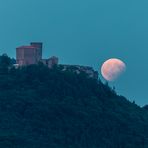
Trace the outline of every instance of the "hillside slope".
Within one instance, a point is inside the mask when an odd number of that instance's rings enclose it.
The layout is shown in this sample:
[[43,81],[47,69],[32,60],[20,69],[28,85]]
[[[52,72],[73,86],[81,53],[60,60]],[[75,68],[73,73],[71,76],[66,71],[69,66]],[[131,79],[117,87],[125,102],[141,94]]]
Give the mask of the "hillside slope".
[[83,73],[79,75],[73,73],[69,71],[62,72],[59,68],[48,69],[48,68],[40,64],[41,65],[32,65],[18,69],[12,68],[8,70],[5,66],[0,66],[0,147],[5,148],[148,148],[148,114],[145,110],[130,102],[123,97],[116,94],[108,85],[104,85],[101,81],[97,82],[96,80],[90,79]]

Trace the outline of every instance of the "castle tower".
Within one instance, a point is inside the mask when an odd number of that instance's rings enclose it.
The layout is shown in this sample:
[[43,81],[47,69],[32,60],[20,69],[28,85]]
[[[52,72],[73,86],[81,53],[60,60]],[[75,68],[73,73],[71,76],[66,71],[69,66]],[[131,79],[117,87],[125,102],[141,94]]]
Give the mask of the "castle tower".
[[40,61],[42,60],[42,51],[43,43],[39,42],[31,42],[30,45],[36,48],[37,48],[37,54],[36,52],[37,58],[37,60]]
[[40,61],[42,60],[42,43],[34,42],[33,44],[32,42],[30,46],[23,46],[16,48],[16,58],[17,64],[19,64],[21,66],[25,65],[36,64]]

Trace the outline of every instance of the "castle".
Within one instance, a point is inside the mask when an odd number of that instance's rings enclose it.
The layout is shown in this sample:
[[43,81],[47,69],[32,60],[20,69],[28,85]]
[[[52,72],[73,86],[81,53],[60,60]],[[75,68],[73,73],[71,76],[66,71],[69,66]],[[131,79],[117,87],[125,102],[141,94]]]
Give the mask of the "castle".
[[53,56],[48,59],[42,59],[42,53],[43,43],[39,42],[33,42],[28,46],[21,46],[17,48],[16,49],[16,62],[18,66],[24,66],[34,64],[39,64],[37,63],[41,62],[45,65],[46,65],[50,68],[51,68],[55,65],[62,67],[62,69],[63,71],[68,70],[70,70],[78,74],[81,72],[85,72],[89,77],[97,79],[98,77],[98,72],[93,70],[93,68],[88,66],[72,65],[67,65],[59,64],[59,61],[57,57]]
[[46,65],[50,68],[52,68],[52,66],[56,64],[57,66],[58,62],[58,58],[53,56],[54,57],[52,57],[48,59],[42,59],[42,50],[43,44],[39,42],[33,42],[28,46],[21,46],[17,48],[16,49],[16,63],[20,66],[22,66],[34,64],[39,64],[37,63],[41,62]]

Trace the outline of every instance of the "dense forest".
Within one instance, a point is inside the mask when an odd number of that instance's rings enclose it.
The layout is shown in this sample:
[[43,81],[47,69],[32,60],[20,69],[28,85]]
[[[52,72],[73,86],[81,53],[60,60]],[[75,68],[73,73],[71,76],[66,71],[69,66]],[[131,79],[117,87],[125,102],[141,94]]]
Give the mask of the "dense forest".
[[70,71],[62,71],[60,66],[56,66],[50,69],[41,63],[37,65],[31,65],[24,67],[16,68],[12,65],[15,63],[15,59],[10,59],[7,55],[2,55],[0,58],[0,147],[3,148],[148,148],[148,107],[146,106],[142,108],[138,106],[133,102],[128,101],[125,97],[117,95],[115,91],[107,84],[103,84],[100,80],[91,79],[84,73],[77,74]]

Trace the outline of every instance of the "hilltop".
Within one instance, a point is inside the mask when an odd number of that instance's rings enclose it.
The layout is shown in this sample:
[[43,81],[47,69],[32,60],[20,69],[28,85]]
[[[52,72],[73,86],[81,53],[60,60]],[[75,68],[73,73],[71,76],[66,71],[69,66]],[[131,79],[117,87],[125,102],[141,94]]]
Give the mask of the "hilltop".
[[117,95],[115,91],[106,84],[104,84],[99,80],[93,79],[87,76],[87,74],[82,72],[78,74],[72,70],[62,71],[60,66],[56,66],[51,69],[40,63],[35,65],[31,65],[18,68],[12,66],[12,60],[5,55],[0,57],[0,147],[5,148],[148,148],[148,113],[145,108],[141,108],[134,103],[132,103],[122,96]]

